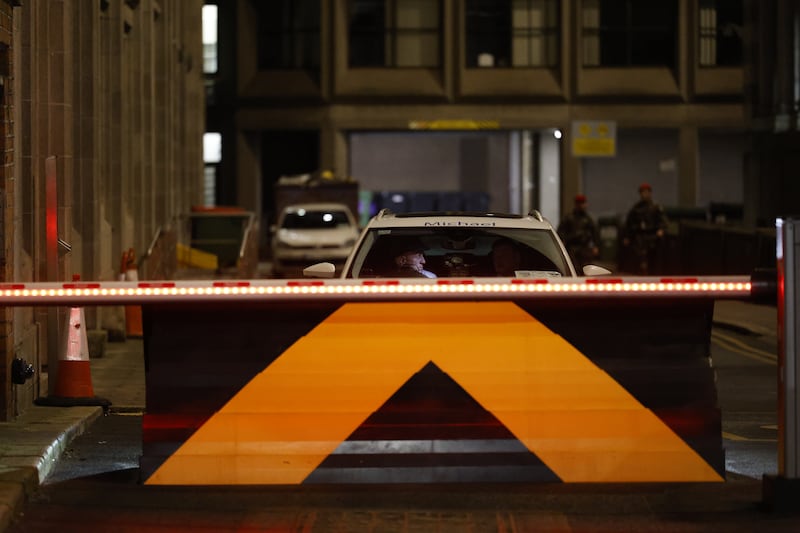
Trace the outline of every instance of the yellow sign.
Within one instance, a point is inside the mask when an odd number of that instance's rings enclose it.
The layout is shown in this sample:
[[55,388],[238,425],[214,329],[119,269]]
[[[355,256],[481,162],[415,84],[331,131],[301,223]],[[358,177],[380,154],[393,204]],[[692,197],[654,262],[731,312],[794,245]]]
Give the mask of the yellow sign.
[[300,484],[411,377],[432,361],[489,412],[564,482],[629,482],[724,481],[717,472],[658,417],[592,361],[513,302],[408,302],[400,303],[346,303],[262,371],[189,438],[145,483],[150,484]]
[[616,123],[612,121],[574,121],[572,124],[572,155],[578,157],[607,157],[616,155]]
[[413,121],[409,122],[409,129],[416,130],[475,130],[500,129],[499,121],[487,120],[434,120],[432,121]]

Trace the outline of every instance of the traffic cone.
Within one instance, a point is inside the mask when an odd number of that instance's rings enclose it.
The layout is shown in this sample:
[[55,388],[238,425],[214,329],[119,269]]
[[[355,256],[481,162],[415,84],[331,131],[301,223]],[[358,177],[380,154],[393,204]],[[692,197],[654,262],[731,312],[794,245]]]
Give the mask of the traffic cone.
[[[126,333],[126,337],[132,337],[139,338],[143,337],[142,312],[141,306],[129,305],[125,307]],[[138,270],[136,265],[135,252],[133,248],[129,248],[128,251],[123,253],[122,264],[122,273],[125,281],[138,281]]]
[[[106,408],[112,404],[109,400],[95,396],[92,383],[90,361],[84,311],[82,307],[70,307],[66,328],[63,335],[63,340],[59,355],[57,375],[52,395],[37,399],[35,403],[39,405],[60,406],[96,405]],[[75,275],[72,280],[78,280],[79,276]]]

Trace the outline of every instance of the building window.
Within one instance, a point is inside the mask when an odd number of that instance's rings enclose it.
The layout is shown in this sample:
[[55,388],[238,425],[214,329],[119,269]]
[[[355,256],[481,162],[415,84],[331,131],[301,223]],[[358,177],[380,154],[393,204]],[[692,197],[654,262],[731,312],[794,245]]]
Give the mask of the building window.
[[559,44],[560,4],[559,0],[468,0],[466,4],[466,67],[551,67],[558,64]]
[[349,66],[354,67],[438,67],[441,63],[440,50],[441,16],[440,0],[349,0]]
[[320,67],[320,0],[273,0],[269,2],[259,1],[252,2],[258,17],[258,65],[260,70],[299,69],[313,71],[318,71]]
[[218,29],[218,9],[217,5],[208,4],[203,6],[202,11],[202,31],[203,53],[203,70],[204,74],[216,74],[218,70],[217,27]]
[[584,0],[582,23],[583,51],[583,66],[623,67],[662,66],[674,68],[676,64],[677,50],[677,0],[648,1],[644,0]]
[[203,138],[204,177],[203,184],[203,192],[204,206],[215,206],[217,174],[217,170],[222,158],[221,143],[222,145],[221,134],[217,132],[205,132]]
[[699,0],[699,65],[704,66],[741,66],[743,62],[742,34],[743,30],[743,9],[742,0]]

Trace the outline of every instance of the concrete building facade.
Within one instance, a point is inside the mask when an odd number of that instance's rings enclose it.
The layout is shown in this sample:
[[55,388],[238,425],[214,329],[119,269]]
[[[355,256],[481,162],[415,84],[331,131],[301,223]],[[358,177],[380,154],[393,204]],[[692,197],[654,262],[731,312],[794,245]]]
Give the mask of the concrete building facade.
[[[665,0],[657,2],[588,0],[494,1],[470,0],[308,0],[207,2],[219,8],[219,64],[209,77],[208,129],[222,135],[222,159],[216,167],[218,203],[243,205],[270,220],[274,217],[271,188],[280,175],[327,169],[356,180],[367,192],[475,190],[491,195],[491,210],[521,212],[536,207],[552,220],[571,207],[575,193],[587,193],[593,214],[622,215],[638,199],[636,189],[643,180],[653,184],[656,200],[668,206],[702,208],[713,202],[744,204],[744,164],[749,147],[743,85],[745,1]],[[589,149],[598,133],[597,128],[612,141],[598,152]]]
[[[34,281],[69,281],[76,274],[84,280],[118,280],[122,251],[132,248],[142,254],[160,229],[200,201],[202,190],[202,134],[204,130],[201,21],[202,1],[128,0],[4,0],[0,2],[0,109],[4,160],[0,168],[3,238],[0,284]],[[0,318],[0,420],[12,419],[40,396],[46,396],[57,371],[59,340],[67,310],[50,308],[3,308]],[[20,358],[33,365],[36,374],[23,384],[13,384],[9,376],[13,359]],[[88,328],[101,328],[114,317],[115,310],[86,309]]]
[[751,206],[751,221],[757,221],[755,217],[774,227],[776,217],[797,216],[800,211],[800,102],[800,3],[796,0],[754,1],[748,4],[748,20],[752,21],[748,42],[748,54],[750,58],[746,72],[745,90],[748,106],[747,113],[751,120],[752,151],[746,166],[746,195]]

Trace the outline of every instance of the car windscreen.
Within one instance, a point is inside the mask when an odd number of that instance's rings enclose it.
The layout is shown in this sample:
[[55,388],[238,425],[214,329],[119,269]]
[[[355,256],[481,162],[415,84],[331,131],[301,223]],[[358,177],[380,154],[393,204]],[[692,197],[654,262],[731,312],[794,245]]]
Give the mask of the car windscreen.
[[349,225],[350,223],[346,213],[341,211],[328,210],[322,211],[300,210],[293,212],[285,213],[281,226],[283,229],[332,229],[342,225]]
[[[556,277],[572,275],[568,262],[553,232],[545,229],[515,228],[381,228],[367,231],[345,277],[354,278],[385,277],[402,276],[396,258],[401,254],[417,250],[423,254],[425,264],[424,269],[433,272],[438,277]],[[406,250],[410,239],[414,241],[413,250]]]

